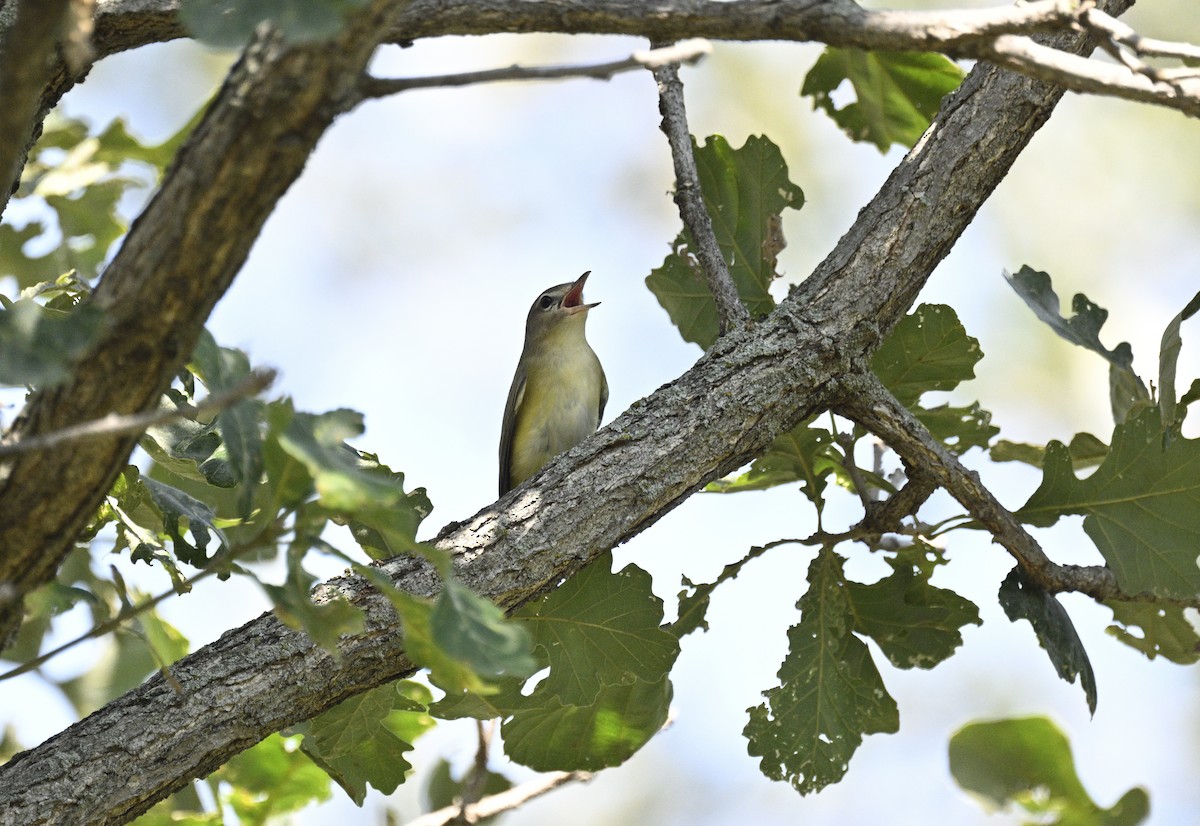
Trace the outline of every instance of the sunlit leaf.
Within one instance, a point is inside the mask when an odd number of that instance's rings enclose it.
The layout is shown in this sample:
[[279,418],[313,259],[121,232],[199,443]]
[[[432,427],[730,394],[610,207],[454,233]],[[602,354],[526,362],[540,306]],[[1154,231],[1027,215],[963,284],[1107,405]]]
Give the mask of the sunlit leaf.
[[[930,52],[907,52],[867,51],[827,47],[805,78],[800,94],[812,97],[814,108],[821,108],[855,141],[870,141],[883,153],[894,143],[912,147],[928,127],[945,95],[957,88],[964,75],[962,69],[942,55]],[[847,81],[852,85],[856,100],[840,108],[834,102],[833,93]]]

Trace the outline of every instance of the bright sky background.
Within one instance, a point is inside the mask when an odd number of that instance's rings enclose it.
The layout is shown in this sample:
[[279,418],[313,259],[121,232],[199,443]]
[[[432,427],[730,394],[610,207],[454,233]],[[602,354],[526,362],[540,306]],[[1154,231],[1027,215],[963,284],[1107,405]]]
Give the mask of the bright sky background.
[[[500,415],[520,348],[525,310],[541,290],[591,269],[587,298],[604,304],[590,315],[589,338],[607,370],[611,393],[607,420],[688,368],[701,353],[681,340],[643,283],[678,230],[670,162],[649,73],[631,73],[603,82],[528,83],[409,93],[362,107],[338,121],[266,227],[247,264],[209,323],[219,341],[281,371],[275,390],[314,412],[346,406],[364,412],[368,430],[359,443],[428,491],[435,506],[424,536],[493,502]],[[1103,806],[1137,783],[1150,789],[1153,824],[1187,823],[1198,809],[1196,673],[1161,661],[1150,662],[1103,633],[1110,613],[1082,598],[1064,598],[1095,666],[1101,700],[1091,721],[1079,686],[1059,682],[1026,623],[1009,624],[994,598],[1011,560],[982,536],[950,536],[947,565],[934,579],[979,604],[985,624],[965,629],[965,647],[933,672],[900,672],[875,658],[901,713],[900,734],[866,738],[842,783],[808,799],[762,777],[741,736],[746,710],[773,684],[813,552],[796,546],[776,549],[715,594],[708,634],[688,636],[674,674],[676,723],[625,766],[602,774],[588,786],[558,791],[508,819],[513,824],[681,824],[1014,823],[1013,817],[990,816],[955,786],[946,767],[946,740],[968,720],[1048,713],[1071,737],[1083,783]],[[1161,329],[1200,286],[1198,126],[1182,116],[1121,102],[1068,97],[931,281],[921,301],[952,304],[987,356],[955,401],[981,400],[1010,439],[1044,442],[1086,429],[1108,440],[1106,365],[1041,327],[1000,276],[1025,264],[1048,271],[1063,302],[1079,290],[1112,312],[1103,339],[1131,342],[1141,375],[1154,376]],[[818,47],[718,44],[712,59],[683,73],[694,135],[722,134],[739,147],[748,134],[766,134],[778,143],[809,203],[786,219],[780,297],[821,261],[902,155],[851,143],[797,92]],[[812,510],[794,489],[725,497],[697,495],[617,552],[617,565],[633,562],[650,571],[671,616],[681,575],[706,582],[753,545],[813,531]],[[66,101],[67,110],[101,124],[120,114],[148,141],[167,137],[202,103],[228,58],[177,42],[108,59]],[[632,38],[502,37],[443,40],[380,53],[379,75],[421,75],[524,63],[573,63],[622,57],[645,44]],[[171,602],[163,611],[198,647],[268,607],[255,586],[234,580]],[[1004,503],[1017,508],[1039,483],[1033,470],[989,464],[976,452],[969,457]],[[1050,554],[1063,563],[1099,561],[1075,519],[1041,535]],[[426,763],[445,753],[464,764],[473,749],[469,730],[451,728],[421,741],[416,760]],[[29,745],[69,723],[65,709],[39,708],[39,715],[11,714]],[[336,791],[335,801],[299,823],[380,823],[381,814],[356,809]],[[1179,386],[1200,375],[1196,323],[1185,328]],[[33,678],[0,687],[0,709],[38,701]],[[826,522],[834,528],[859,517],[853,500],[835,495]],[[868,579],[881,573],[882,563],[853,548],[851,572]],[[408,818],[416,814],[418,778],[390,801]],[[94,652],[54,666],[69,674]],[[309,558],[327,576],[343,567]],[[944,516],[958,511],[944,496],[937,503]]]

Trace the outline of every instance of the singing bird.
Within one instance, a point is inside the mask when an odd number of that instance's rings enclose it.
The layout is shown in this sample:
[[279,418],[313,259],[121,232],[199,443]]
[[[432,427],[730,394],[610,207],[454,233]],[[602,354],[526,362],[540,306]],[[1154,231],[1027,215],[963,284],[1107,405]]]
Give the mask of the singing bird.
[[583,304],[583,289],[590,272],[585,272],[575,281],[551,287],[540,294],[528,312],[524,345],[505,407],[499,453],[499,493],[503,495],[536,473],[551,459],[579,443],[598,428],[608,397],[608,385],[600,362],[584,336],[588,312],[600,303]]

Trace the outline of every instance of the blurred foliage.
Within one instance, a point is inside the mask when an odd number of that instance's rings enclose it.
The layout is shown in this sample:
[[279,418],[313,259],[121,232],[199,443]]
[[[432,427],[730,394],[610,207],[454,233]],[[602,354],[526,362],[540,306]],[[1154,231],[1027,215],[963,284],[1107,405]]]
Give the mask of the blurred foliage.
[[1050,721],[1042,716],[968,724],[953,735],[949,747],[950,772],[961,787],[1000,807],[1016,805],[1029,817],[1028,824],[1053,824],[1057,826],[1133,826],[1144,821],[1149,813],[1149,797],[1141,787],[1128,790],[1112,808],[1105,809],[1093,801],[1078,778],[1067,737]]
[[235,0],[218,4],[203,0],[182,0],[179,13],[183,24],[197,40],[221,48],[241,48],[260,25],[267,21],[288,41],[300,43],[322,40],[335,36],[343,29],[347,13],[366,5],[367,0]]

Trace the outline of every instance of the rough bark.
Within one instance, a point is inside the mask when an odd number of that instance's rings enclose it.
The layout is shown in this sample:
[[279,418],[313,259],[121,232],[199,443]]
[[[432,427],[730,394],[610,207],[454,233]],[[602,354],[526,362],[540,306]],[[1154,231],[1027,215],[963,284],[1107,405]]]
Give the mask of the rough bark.
[[[550,465],[534,480],[468,520],[447,526],[436,542],[456,553],[458,573],[469,586],[510,609],[570,575],[596,556],[643,530],[697,489],[761,451],[777,434],[826,406],[837,396],[839,379],[861,369],[1027,143],[1053,109],[1062,91],[991,67],[979,66],[946,103],[934,124],[816,271],[766,321],[723,337],[689,372],[635,405],[602,431]],[[390,607],[358,578],[348,577],[323,586],[324,597],[340,592],[368,609],[367,630],[345,640],[337,660],[267,614],[171,666],[180,694],[159,676],[0,768],[0,809],[16,823],[120,823],[272,732],[333,706],[341,700],[412,671]],[[431,594],[438,587],[432,574],[416,561],[400,559],[382,565],[397,583],[416,594]]]

